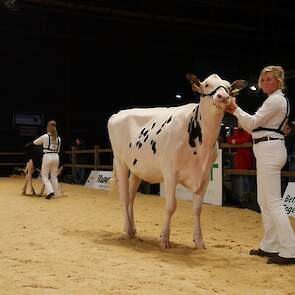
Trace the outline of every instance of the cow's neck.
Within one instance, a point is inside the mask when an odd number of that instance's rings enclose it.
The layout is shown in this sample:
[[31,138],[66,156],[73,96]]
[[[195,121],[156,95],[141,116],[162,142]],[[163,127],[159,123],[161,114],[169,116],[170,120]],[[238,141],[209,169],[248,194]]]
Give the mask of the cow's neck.
[[222,121],[224,115],[224,111],[217,109],[212,103],[212,102],[211,98],[206,97],[202,97],[200,103],[199,107],[200,117],[200,123],[202,135],[202,142],[203,148],[207,149],[211,147],[212,148],[215,144],[219,135]]
[[[185,185],[188,189],[198,194],[203,185],[206,180],[211,168],[212,163],[215,159],[217,155],[216,151],[217,151],[216,145],[215,145],[219,134],[224,113],[223,111],[219,110],[213,105],[211,101],[207,101],[203,98],[201,101],[199,106],[198,121],[201,127],[202,138],[202,142],[198,150],[198,156],[186,167],[181,171],[179,175],[181,183]],[[191,177],[194,175],[196,177]]]

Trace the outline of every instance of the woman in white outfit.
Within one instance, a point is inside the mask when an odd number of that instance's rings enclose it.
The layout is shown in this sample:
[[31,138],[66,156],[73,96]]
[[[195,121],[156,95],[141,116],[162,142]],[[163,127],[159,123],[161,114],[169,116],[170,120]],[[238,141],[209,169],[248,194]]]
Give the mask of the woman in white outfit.
[[33,141],[34,144],[43,146],[43,156],[41,170],[42,179],[47,191],[46,199],[49,199],[57,195],[58,195],[58,179],[59,155],[61,144],[61,140],[57,133],[56,125],[56,121],[49,121],[47,125],[47,133],[41,136]]
[[264,229],[264,236],[258,249],[251,249],[250,254],[264,257],[268,257],[268,263],[287,264],[295,264],[295,235],[282,203],[281,194],[281,170],[285,163],[287,158],[287,154],[284,140],[283,129],[289,114],[289,104],[287,99],[282,92],[284,88],[284,71],[282,67],[278,66],[268,66],[261,71],[258,82],[258,85],[267,96],[266,100],[253,116],[242,110],[236,103],[235,99],[229,104],[228,111],[237,117],[239,122],[243,129],[252,134],[253,140],[253,150],[256,158],[257,176],[257,197],[261,212],[262,221]]

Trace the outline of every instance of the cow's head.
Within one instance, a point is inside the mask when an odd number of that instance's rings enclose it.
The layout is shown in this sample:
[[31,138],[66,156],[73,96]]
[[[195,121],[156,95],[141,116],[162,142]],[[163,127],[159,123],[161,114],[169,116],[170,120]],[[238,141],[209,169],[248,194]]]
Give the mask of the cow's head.
[[247,82],[244,80],[237,80],[231,84],[227,81],[222,79],[216,74],[211,75],[202,82],[199,79],[196,75],[192,74],[187,74],[186,77],[192,85],[193,92],[197,92],[201,94],[201,96],[211,97],[213,103],[217,108],[221,110],[225,110],[229,102],[231,97],[238,95],[240,91],[247,86]]

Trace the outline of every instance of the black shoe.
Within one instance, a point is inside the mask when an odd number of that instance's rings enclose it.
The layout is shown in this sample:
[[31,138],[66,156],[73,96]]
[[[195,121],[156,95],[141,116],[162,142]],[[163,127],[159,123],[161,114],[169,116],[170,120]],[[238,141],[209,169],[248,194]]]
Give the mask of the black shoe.
[[273,253],[264,251],[259,248],[258,249],[254,249],[250,250],[249,254],[252,255],[263,257],[270,257],[268,258],[278,257],[278,253]]
[[52,199],[50,198],[54,197],[54,193],[51,193],[47,195],[46,198],[47,199]]
[[277,264],[284,265],[295,264],[295,258],[288,258],[282,257],[278,255],[277,256],[268,258],[267,263],[270,264]]

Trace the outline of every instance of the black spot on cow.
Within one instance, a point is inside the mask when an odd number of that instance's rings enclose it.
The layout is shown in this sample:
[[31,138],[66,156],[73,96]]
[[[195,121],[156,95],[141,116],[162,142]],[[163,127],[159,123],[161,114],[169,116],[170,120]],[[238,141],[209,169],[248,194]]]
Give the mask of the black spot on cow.
[[164,122],[161,127],[162,129],[166,123],[167,122]]
[[139,150],[142,146],[142,143],[140,142],[139,141],[138,148]]
[[156,124],[155,122],[154,122],[151,128],[152,130]]
[[152,148],[154,154],[156,154],[156,143],[157,142],[153,141]]
[[161,129],[160,129],[155,133],[158,134],[161,132]]
[[142,134],[145,132],[145,128],[144,127],[141,131],[141,135]]
[[152,145],[154,141],[152,139],[150,143]]
[[132,143],[129,143],[129,147],[130,149],[132,145],[130,144]]
[[166,122],[167,124],[171,122],[172,118],[172,116],[170,116],[170,117]]
[[137,162],[137,159],[134,159],[133,164],[134,167]]
[[144,140],[144,142],[146,142],[149,136],[147,135]]
[[136,143],[137,148],[140,142],[138,140]]
[[200,125],[197,119],[198,115],[198,108],[195,115],[195,116],[191,118],[188,128],[189,138],[189,144],[191,147],[195,147],[196,145],[195,139],[198,138],[201,143],[202,141],[202,135]]
[[148,130],[146,130],[143,134],[143,136],[146,136],[148,132]]

